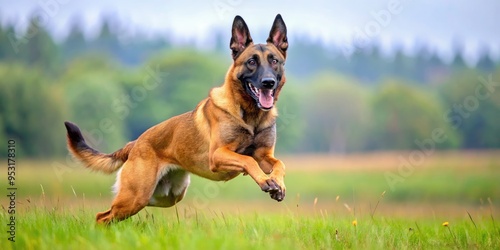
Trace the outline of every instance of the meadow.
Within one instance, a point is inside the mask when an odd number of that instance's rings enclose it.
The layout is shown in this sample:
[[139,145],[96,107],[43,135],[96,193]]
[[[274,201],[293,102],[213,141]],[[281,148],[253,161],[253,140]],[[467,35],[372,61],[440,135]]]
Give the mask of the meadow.
[[[240,176],[228,182],[212,182],[193,176],[186,198],[174,208],[147,208],[132,218],[109,227],[95,226],[94,214],[107,209],[112,199],[111,187],[115,177],[91,172],[76,164],[67,164],[64,159],[39,161],[20,159],[17,164],[16,177],[16,242],[7,241],[8,201],[6,195],[2,196],[2,211],[0,215],[3,227],[0,249],[107,249],[112,248],[135,249],[141,247],[169,249],[315,249],[360,248],[376,249],[465,248],[498,249],[500,245],[499,203],[500,195],[500,152],[496,151],[436,152],[409,171],[391,187],[387,179],[388,172],[398,174],[401,157],[406,157],[409,152],[388,152],[343,156],[309,155],[281,157],[287,165],[287,196],[284,202],[278,203],[272,200],[247,176]],[[2,180],[0,187],[6,191],[6,184]]]

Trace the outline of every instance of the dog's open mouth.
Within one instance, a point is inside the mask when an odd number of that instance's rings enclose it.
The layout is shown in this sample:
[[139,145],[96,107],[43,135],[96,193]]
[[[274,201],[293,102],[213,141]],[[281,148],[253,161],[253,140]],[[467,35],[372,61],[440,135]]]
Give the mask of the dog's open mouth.
[[266,110],[268,110],[272,108],[274,104],[274,90],[272,89],[260,89],[254,86],[250,83],[247,83],[250,90],[254,96],[258,103],[259,108]]

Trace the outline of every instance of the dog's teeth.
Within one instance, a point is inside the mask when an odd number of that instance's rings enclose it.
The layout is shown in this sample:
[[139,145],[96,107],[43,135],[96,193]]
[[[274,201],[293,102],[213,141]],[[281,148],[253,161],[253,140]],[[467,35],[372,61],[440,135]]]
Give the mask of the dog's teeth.
[[257,88],[250,83],[247,83],[252,92],[258,97],[259,96],[259,92]]

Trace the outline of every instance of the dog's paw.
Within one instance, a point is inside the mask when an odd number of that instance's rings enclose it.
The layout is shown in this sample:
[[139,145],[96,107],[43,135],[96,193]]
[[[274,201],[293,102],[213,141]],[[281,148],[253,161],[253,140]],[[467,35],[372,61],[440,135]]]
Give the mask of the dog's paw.
[[271,198],[279,202],[283,200],[285,196],[285,185],[281,181],[281,185],[279,184],[280,182],[278,181],[274,178],[268,178],[261,186],[262,191],[267,192],[269,193]]
[[271,193],[276,192],[282,189],[280,187],[274,179],[268,178],[270,179],[265,180],[263,184],[261,185],[260,186],[262,191],[266,192],[270,192]]
[[270,197],[275,200],[279,202],[283,200],[284,200],[286,193],[286,189],[283,177],[283,175],[275,175],[271,174],[271,179],[275,180],[275,183],[280,187],[278,191],[272,192],[270,192]]
[[275,200],[279,202],[283,201],[285,197],[285,193],[286,193],[284,188],[274,192],[270,192],[270,197]]

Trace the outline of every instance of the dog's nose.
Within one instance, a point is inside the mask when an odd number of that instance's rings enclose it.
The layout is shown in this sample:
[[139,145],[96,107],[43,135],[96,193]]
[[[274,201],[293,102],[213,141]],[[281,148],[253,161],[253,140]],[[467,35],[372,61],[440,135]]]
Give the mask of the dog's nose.
[[276,83],[276,80],[273,78],[263,78],[262,80],[262,84],[264,88],[273,88]]

